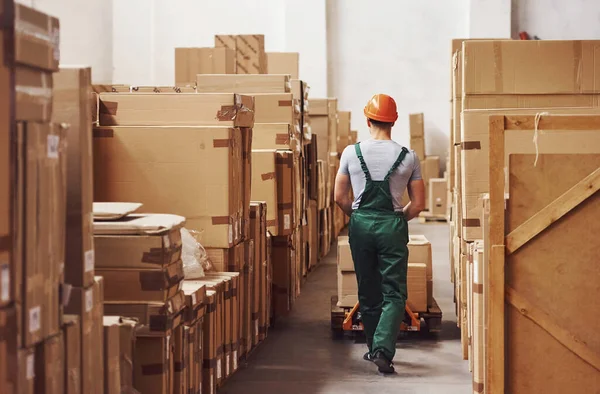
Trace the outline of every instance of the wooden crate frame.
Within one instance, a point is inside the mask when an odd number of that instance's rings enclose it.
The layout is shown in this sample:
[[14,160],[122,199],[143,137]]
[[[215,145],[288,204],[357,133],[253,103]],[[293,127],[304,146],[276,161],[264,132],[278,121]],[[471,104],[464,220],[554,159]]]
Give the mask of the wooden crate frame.
[[[512,306],[523,316],[538,326],[586,364],[594,369],[600,374],[600,355],[574,334],[564,328],[565,322],[556,323],[552,316],[528,301],[506,283],[506,264],[511,255],[557,223],[562,218],[587,201],[596,202],[600,197],[597,193],[600,188],[600,165],[561,194],[507,234],[505,212],[505,135],[505,130],[532,130],[537,129],[546,131],[557,130],[572,130],[577,131],[600,130],[600,115],[549,115],[536,119],[536,115],[516,115],[512,116],[492,115],[489,119],[490,157],[489,230],[489,280],[487,309],[488,333],[486,340],[487,361],[486,370],[486,381],[487,394],[507,393],[505,363],[506,349],[506,314],[505,303]],[[599,316],[589,316],[583,308],[581,313],[594,321],[598,322]],[[560,156],[579,156],[583,155],[565,154]],[[588,155],[596,157],[600,155]]]

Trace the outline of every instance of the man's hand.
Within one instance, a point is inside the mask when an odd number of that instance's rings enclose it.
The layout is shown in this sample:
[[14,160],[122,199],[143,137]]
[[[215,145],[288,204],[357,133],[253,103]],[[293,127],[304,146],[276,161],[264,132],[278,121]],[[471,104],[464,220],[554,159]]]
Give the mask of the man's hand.
[[352,204],[353,202],[350,197],[351,183],[349,175],[344,175],[338,173],[335,180],[334,194],[334,198],[336,203],[342,210],[346,215],[351,216],[352,214]]
[[418,216],[420,212],[424,210],[425,206],[425,186],[423,180],[415,180],[410,182],[407,186],[408,192],[410,198],[410,202],[403,208],[403,212],[406,219],[408,221]]

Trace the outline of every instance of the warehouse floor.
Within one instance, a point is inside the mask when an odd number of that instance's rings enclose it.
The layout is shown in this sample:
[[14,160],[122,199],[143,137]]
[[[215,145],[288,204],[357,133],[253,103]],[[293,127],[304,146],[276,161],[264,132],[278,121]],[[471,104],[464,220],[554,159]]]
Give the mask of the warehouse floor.
[[367,345],[350,340],[332,340],[330,332],[330,296],[336,294],[336,255],[335,248],[310,275],[289,317],[278,322],[276,327],[270,330],[268,338],[254,353],[247,364],[238,371],[220,392],[228,394],[282,393],[286,394],[323,393],[331,394],[376,392],[380,394],[427,393],[463,394],[473,390],[467,362],[462,360],[459,330],[456,325],[448,255],[448,226],[444,223],[410,224],[411,234],[425,234],[433,245],[434,295],[444,314],[442,332],[434,339],[421,337],[417,332],[398,342],[395,363],[397,374],[392,376],[379,376],[374,365],[362,360]]

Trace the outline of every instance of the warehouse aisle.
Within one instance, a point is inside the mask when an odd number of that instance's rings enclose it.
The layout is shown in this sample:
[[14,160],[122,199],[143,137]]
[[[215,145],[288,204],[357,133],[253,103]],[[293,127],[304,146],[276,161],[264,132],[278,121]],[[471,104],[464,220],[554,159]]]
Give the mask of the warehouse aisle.
[[270,331],[268,339],[251,357],[247,365],[238,371],[220,392],[226,394],[244,394],[275,393],[292,394],[325,393],[330,394],[375,392],[380,394],[393,393],[430,393],[463,394],[473,390],[467,362],[461,359],[460,334],[456,324],[448,258],[448,228],[446,224],[426,224],[410,223],[411,234],[425,234],[433,245],[434,294],[444,314],[443,331],[435,340],[412,336],[399,342],[396,363],[397,375],[388,377],[378,375],[374,366],[361,359],[367,347],[351,340],[335,341],[330,338],[330,296],[336,293],[336,258],[334,250],[310,276],[290,316]]

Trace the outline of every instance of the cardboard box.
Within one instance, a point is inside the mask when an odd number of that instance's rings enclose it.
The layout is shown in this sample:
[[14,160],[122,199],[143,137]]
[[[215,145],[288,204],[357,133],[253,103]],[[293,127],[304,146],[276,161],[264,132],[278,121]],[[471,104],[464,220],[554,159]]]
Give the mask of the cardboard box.
[[329,135],[329,118],[326,116],[314,116],[312,114],[310,118],[312,134],[317,136],[316,137],[318,148],[318,160],[322,160],[324,163],[328,163],[329,157],[330,142]]
[[104,392],[107,394],[120,394],[121,390],[121,385],[120,378],[121,374],[120,369],[120,337],[119,326],[113,323],[113,319],[109,318],[104,318],[104,350],[103,354],[104,364]]
[[23,121],[48,122],[51,120],[52,110],[53,80],[51,72],[17,65],[15,72],[15,93],[16,101],[15,112],[16,120]]
[[319,257],[319,253],[318,248],[319,242],[318,215],[317,202],[313,200],[310,200],[309,203],[308,213],[307,217],[309,233],[308,241],[309,245],[309,271],[317,265]]
[[346,272],[354,272],[355,270],[354,264],[348,238],[347,236],[339,236],[338,239],[338,247],[337,256],[338,270]]
[[140,328],[154,334],[167,333],[185,321],[186,296],[181,290],[176,295],[165,302],[145,302],[141,303],[129,302],[115,302],[109,301],[105,302],[104,307],[106,315],[121,316],[126,316],[137,320],[141,326]]
[[36,394],[35,379],[36,374],[35,363],[36,358],[35,355],[35,346],[30,348],[20,349],[17,352],[18,367],[16,369],[18,376],[17,389],[16,387],[17,392],[28,394]]
[[311,117],[316,116],[323,116],[329,114],[329,108],[328,99],[324,98],[311,98],[307,101],[309,101],[309,113]]
[[295,157],[292,151],[276,151],[276,158],[277,192],[278,201],[277,205],[278,211],[278,221],[280,226],[280,230],[277,235],[286,235],[291,233],[297,226],[297,219],[294,213],[295,209],[296,193],[298,186],[294,181]]
[[80,318],[76,315],[65,315],[63,318],[63,326],[62,330],[64,343],[64,376],[65,394],[77,394],[81,393],[81,327]]
[[338,139],[337,152],[341,153],[347,146],[351,144],[350,139],[351,117],[351,111],[338,111]]
[[242,128],[242,174],[243,191],[242,196],[242,203],[241,238],[248,239],[250,220],[249,216],[250,214],[251,190],[252,180],[252,150],[254,130],[250,128]]
[[254,98],[254,119],[255,123],[287,123],[296,126],[298,123],[297,119],[300,112],[299,103],[294,102],[292,93],[260,93],[258,94],[253,94]]
[[140,393],[157,394],[169,394],[173,393],[173,383],[174,367],[172,347],[173,343],[172,333],[165,335],[152,335],[143,331],[137,331],[136,338],[134,365],[134,386]]
[[189,339],[189,328],[182,325],[173,330],[173,361],[174,365],[173,384],[174,394],[188,394],[188,382],[186,378],[189,371],[189,363],[188,365],[189,357],[188,351]]
[[244,243],[235,246],[235,247],[228,249],[223,249],[205,248],[207,256],[214,270],[218,272],[239,272],[243,269],[244,263]]
[[428,200],[429,198],[429,210],[432,214],[437,215],[446,215],[447,197],[447,180],[444,178],[430,178],[429,181],[428,194],[429,192]]
[[357,280],[355,272],[349,271],[341,271],[338,266],[337,274],[338,284],[338,301],[337,305],[341,307],[353,307],[358,301],[358,287]]
[[215,35],[215,48],[225,47],[236,51],[236,74],[267,74],[267,59],[265,51],[264,35]]
[[189,85],[194,85],[198,74],[235,74],[235,50],[227,48],[175,48],[175,84],[184,86]]
[[[501,41],[466,41],[463,45],[463,95],[492,94],[563,94],[600,93],[600,84],[597,77],[597,52],[600,45],[600,41],[538,41],[505,40]],[[574,72],[574,66],[578,71]]]
[[291,93],[291,84],[289,75],[261,75],[241,74],[233,75],[217,74],[213,75],[205,74],[198,74],[195,79],[196,83],[196,89],[198,93],[238,93],[242,94],[269,93]]
[[63,280],[64,266],[65,202],[66,145],[64,128],[54,124],[28,123],[17,123],[17,176],[15,232],[17,236],[15,243],[20,250],[16,252],[15,258],[24,258],[23,268],[16,264],[15,278],[23,278],[23,284],[15,283],[22,289],[23,325],[23,345],[29,347],[59,332],[59,287]]
[[19,387],[19,375],[24,372],[19,370],[18,355],[18,321],[16,308],[14,307],[0,309],[0,392],[9,394],[16,393],[27,392],[23,386]]
[[187,218],[187,228],[201,232],[200,242],[206,247],[229,248],[241,240],[241,221],[243,189],[239,187],[242,180],[242,134],[239,128],[197,127],[119,127],[94,129],[95,201],[137,201],[143,203],[142,212],[172,212]]
[[35,353],[35,393],[62,394],[65,392],[64,382],[64,346],[62,332],[59,332],[59,334],[52,336],[36,346]]
[[188,390],[189,392],[196,393],[201,392],[202,388],[202,365],[203,361],[202,356],[203,348],[202,339],[203,335],[202,330],[203,319],[201,319],[190,326],[185,326],[188,348],[187,352],[188,356],[188,372],[186,375]]
[[203,367],[202,380],[202,392],[212,394],[216,393],[216,386],[217,382],[216,375],[216,366],[217,358],[216,354],[217,342],[216,334],[217,330],[217,302],[218,296],[215,290],[207,290],[205,299],[206,313],[202,326],[203,335],[202,350]]
[[183,262],[180,260],[163,268],[130,269],[122,268],[98,268],[97,273],[105,278],[106,282],[105,287],[105,301],[111,301],[146,302],[165,302],[170,298],[176,295],[181,288],[181,283],[184,279]]
[[87,288],[72,287],[69,302],[64,308],[65,313],[79,316],[81,329],[81,393],[104,394],[103,336],[103,317],[104,313],[103,302],[103,278],[96,276],[94,279],[94,284]]
[[61,67],[60,72],[54,74],[54,87],[52,120],[57,123],[68,123],[69,127],[66,134],[67,144],[67,214],[65,270],[65,282],[78,287],[87,287],[93,283],[94,271],[94,247],[92,229],[93,178],[92,139],[92,123],[90,110],[91,102],[91,68]]
[[260,202],[251,202],[251,227],[250,236],[253,243],[250,252],[253,252],[253,257],[251,263],[253,267],[253,297],[251,310],[252,314],[251,318],[252,322],[251,340],[253,346],[257,345],[260,339],[264,339],[268,322],[267,315],[270,305],[267,301],[268,276],[266,268],[267,256],[267,223],[268,203]]
[[252,149],[272,149],[298,151],[301,147],[301,142],[294,130],[293,125],[286,123],[255,123],[253,130]]
[[322,210],[326,208],[326,186],[328,178],[325,177],[325,163],[321,160],[317,160],[317,168],[318,190],[318,210]]
[[195,86],[131,86],[130,92],[133,93],[196,93],[196,89]]
[[425,160],[425,145],[424,124],[423,113],[418,113],[414,114],[409,114],[410,149],[414,150],[417,155],[421,161]]
[[426,276],[427,280],[433,280],[432,269],[432,248],[431,244],[427,238],[423,235],[410,235],[409,238],[408,248],[409,250],[409,263],[414,264],[425,264],[427,269],[426,272]]
[[329,146],[331,151],[337,150],[339,136],[338,135],[338,107],[336,98],[328,98],[328,104],[329,132]]
[[425,184],[425,206],[428,207],[430,206],[429,197],[429,180],[433,178],[439,178],[440,170],[440,160],[438,156],[427,156],[421,164],[421,171],[423,180]]
[[185,295],[185,300],[186,306],[184,312],[184,325],[191,326],[203,318],[205,314],[204,301],[206,297],[206,285],[197,283],[183,281],[182,290]]
[[428,302],[427,295],[427,268],[426,264],[418,263],[408,263],[407,279],[408,297],[407,303],[414,312],[423,312],[427,311],[427,306]]
[[266,55],[267,55],[268,73],[271,74],[286,74],[290,75],[292,79],[299,79],[299,52],[267,52]]
[[295,255],[292,246],[294,242],[294,235],[273,237],[273,247],[272,251],[273,269],[273,286],[274,290],[273,305],[274,318],[279,318],[287,316],[291,308],[290,300],[294,289],[291,280],[295,265]]
[[50,16],[34,9],[20,4],[15,4],[14,9],[14,47],[8,46],[7,48],[14,48],[15,62],[19,64],[37,68],[51,72],[58,71],[60,59],[59,40],[59,23],[58,19]]
[[190,94],[168,93],[159,94],[147,93],[99,93],[99,121],[101,126],[159,126],[163,125],[176,126],[212,126],[235,127],[253,127],[254,121],[254,105],[252,97],[232,93],[212,94]]

